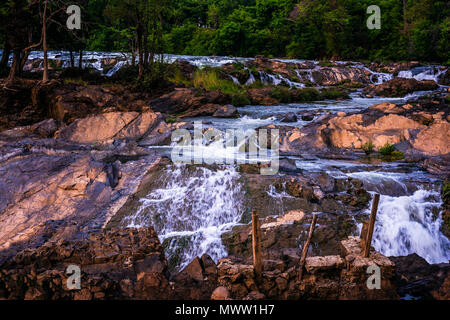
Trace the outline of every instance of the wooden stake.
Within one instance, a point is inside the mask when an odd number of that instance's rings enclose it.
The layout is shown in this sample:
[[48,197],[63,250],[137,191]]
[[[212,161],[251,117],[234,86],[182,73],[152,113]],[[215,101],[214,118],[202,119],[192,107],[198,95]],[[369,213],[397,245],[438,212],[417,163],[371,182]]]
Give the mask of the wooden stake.
[[317,215],[313,214],[312,222],[311,223],[310,228],[307,239],[303,247],[299,264],[299,273],[298,277],[300,281],[301,280],[305,263],[308,250],[312,237],[317,219]]
[[363,257],[367,258],[369,256],[371,244],[376,218],[380,196],[380,194],[375,194],[373,200],[369,223],[366,235],[365,244],[364,242],[365,247],[363,248],[364,250]]
[[260,226],[259,217],[255,210],[252,213],[252,237],[253,255],[253,259],[254,269],[257,281],[260,281],[262,277],[262,267],[261,250],[262,252],[261,245],[261,239]]

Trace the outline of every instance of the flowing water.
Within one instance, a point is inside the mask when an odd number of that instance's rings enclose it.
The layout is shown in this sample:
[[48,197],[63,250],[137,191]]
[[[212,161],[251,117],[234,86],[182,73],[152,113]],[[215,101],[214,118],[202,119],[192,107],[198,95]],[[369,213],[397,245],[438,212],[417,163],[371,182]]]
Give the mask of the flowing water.
[[[220,239],[221,235],[240,223],[241,215],[245,212],[244,199],[245,193],[235,166],[227,166],[214,169],[185,165],[178,165],[177,169],[168,169],[164,176],[166,180],[141,200],[141,208],[128,221],[128,226],[155,225],[168,250],[169,259],[179,259],[179,269],[203,253],[208,253],[216,260],[226,256],[227,252]],[[430,263],[448,262],[450,258],[450,242],[439,230],[442,222],[440,216],[441,205],[440,190],[441,181],[421,170],[413,164],[400,162],[369,164],[354,161],[330,160],[311,157],[288,157],[296,163],[297,169],[312,173],[325,173],[336,178],[355,178],[362,181],[365,189],[371,193],[380,193],[381,197],[374,234],[373,244],[375,249],[388,256],[399,256],[416,253],[424,258]],[[366,99],[354,94],[352,100],[338,101],[321,101],[313,103],[292,104],[273,106],[246,106],[238,109],[241,117],[237,119],[223,119],[208,117],[185,119],[205,123],[204,128],[212,127],[223,131],[230,128],[249,130],[270,124],[286,125],[278,120],[279,116],[288,112],[311,111],[320,111],[318,115],[343,111],[350,112],[363,110],[369,106],[383,101],[406,102],[405,98],[401,99]],[[279,210],[284,211],[286,201],[292,200],[288,194],[281,192],[271,185],[266,192]],[[203,147],[210,158],[220,158],[226,152],[213,143]],[[300,120],[289,125],[303,127],[307,122]],[[368,218],[370,207],[361,212]],[[234,148],[233,152],[240,152]]]
[[[207,253],[215,260],[227,256],[227,252],[221,240],[222,235],[240,222],[245,210],[245,192],[240,175],[235,165],[209,167],[204,165],[173,164],[165,168],[154,182],[148,194],[139,200],[138,210],[122,220],[121,226],[140,227],[153,225],[165,247],[168,259],[179,270],[186,266],[194,257]],[[411,164],[403,163],[364,164],[356,162],[319,159],[292,158],[299,170],[329,174],[334,177],[356,178],[362,181],[366,190],[372,193],[381,193],[381,198],[375,228],[373,245],[379,251],[388,256],[406,255],[414,252],[426,259],[429,263],[449,262],[450,254],[450,242],[439,230],[442,222],[440,216],[441,200],[439,194],[440,181]],[[230,128],[248,130],[271,124],[287,125],[279,120],[286,112],[314,111],[316,118],[326,113],[361,111],[371,105],[386,101],[397,103],[405,102],[409,99],[426,93],[420,92],[398,99],[363,98],[360,92],[353,93],[350,100],[307,103],[272,106],[247,106],[237,109],[242,116],[237,119],[222,119],[206,117],[185,120],[202,121],[207,126],[223,131]],[[130,61],[131,57],[116,53],[84,52],[83,66],[95,68],[110,77]],[[292,87],[304,87],[307,81],[314,83],[313,72],[318,66],[314,60],[311,69],[296,70],[299,82],[292,81],[279,74],[259,73],[259,80],[268,84],[282,84]],[[173,55],[164,55],[167,62],[183,59],[199,67],[209,66],[216,67],[227,63],[246,62],[251,58],[219,57],[200,57]],[[446,70],[438,66],[423,66],[400,72],[397,77],[412,78],[419,80],[438,80]],[[391,74],[375,72],[356,62],[349,63],[369,72],[372,83],[378,84],[393,78]],[[225,150],[216,143],[211,143],[201,151],[211,159],[222,157]],[[289,200],[289,195],[277,192],[273,186],[267,190],[267,195],[272,198],[279,208],[284,208],[284,201]],[[62,67],[69,67],[68,52],[49,52],[49,58],[63,60]],[[102,62],[106,57],[119,60],[116,64],[107,70]],[[297,122],[286,124],[292,126],[301,127],[308,123],[298,118]],[[43,53],[31,52],[29,59],[40,59]],[[249,85],[257,80],[251,72],[245,84]],[[275,59],[283,62],[302,63],[306,61]],[[167,153],[171,150],[170,146],[149,148],[159,148]],[[240,83],[237,78],[231,77],[235,83]],[[370,207],[363,211],[368,216]],[[234,148],[233,154],[240,152]],[[75,64],[79,64],[76,55]]]

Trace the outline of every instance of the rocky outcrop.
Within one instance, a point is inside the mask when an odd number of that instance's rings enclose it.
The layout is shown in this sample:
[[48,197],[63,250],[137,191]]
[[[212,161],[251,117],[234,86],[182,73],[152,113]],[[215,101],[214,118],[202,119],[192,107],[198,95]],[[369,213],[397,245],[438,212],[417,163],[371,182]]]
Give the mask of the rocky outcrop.
[[24,247],[40,244],[52,238],[68,239],[102,225],[120,208],[130,195],[134,194],[147,171],[158,161],[158,157],[137,146],[136,142],[120,139],[96,145],[82,145],[61,139],[42,139],[42,134],[46,135],[55,129],[56,123],[50,124],[46,121],[35,126],[18,128],[0,133],[0,195],[0,248],[4,249],[13,247],[19,250]]
[[[180,88],[178,88],[171,92],[149,102],[152,111],[175,114],[192,113],[196,110],[200,109],[206,105],[211,104],[218,106],[227,104],[231,102],[231,99],[226,95],[218,91],[204,92],[200,90]],[[217,107],[211,109],[209,108],[211,115],[217,110]]]
[[291,152],[298,150],[333,148],[359,149],[371,141],[376,151],[387,143],[398,146],[402,152],[427,156],[435,156],[444,155],[450,152],[450,148],[448,142],[450,138],[450,124],[448,120],[448,104],[438,101],[430,106],[422,103],[399,105],[384,103],[373,106],[360,113],[331,115],[323,115],[314,122],[300,129],[293,129],[280,136],[280,149],[285,152]]
[[446,263],[434,265],[427,264],[427,261],[416,254],[412,254],[404,257],[389,257],[396,264],[395,272],[399,295],[411,299],[423,299],[428,300],[432,299],[441,300],[450,300],[450,294],[449,288],[450,282],[450,264]]
[[431,80],[419,81],[413,78],[408,79],[406,78],[395,78],[391,80],[378,85],[371,85],[365,88],[364,91],[367,94],[371,96],[392,97],[400,97],[404,96],[409,93],[417,91],[423,91],[434,90],[439,87],[437,83]]
[[[368,258],[362,258],[358,237],[351,237],[342,242],[342,252],[338,255],[330,256],[310,257],[306,259],[305,269],[301,280],[299,280],[299,270],[296,265],[289,267],[280,261],[264,261],[264,269],[261,281],[256,280],[252,265],[233,262],[231,259],[221,259],[218,264],[218,284],[226,288],[233,299],[347,299],[394,299],[399,298],[396,293],[394,263],[379,253],[372,251]],[[372,265],[378,265],[381,270],[381,289],[368,289],[367,284],[367,268]]]
[[[0,299],[51,300],[82,300],[123,299],[168,299],[170,295],[170,285],[168,279],[167,264],[162,247],[153,228],[131,229],[112,230],[105,232],[93,234],[86,238],[77,240],[62,240],[55,242],[49,242],[41,247],[27,249],[8,259],[0,260]],[[69,266],[78,267],[81,272],[80,288],[68,287],[73,283],[69,277],[74,271]]]
[[144,113],[130,112],[116,112],[106,113],[81,119],[78,119],[58,133],[58,137],[68,141],[80,143],[88,143],[99,142],[112,139],[132,139],[136,140],[142,138],[157,126],[162,121],[161,114],[149,111]]

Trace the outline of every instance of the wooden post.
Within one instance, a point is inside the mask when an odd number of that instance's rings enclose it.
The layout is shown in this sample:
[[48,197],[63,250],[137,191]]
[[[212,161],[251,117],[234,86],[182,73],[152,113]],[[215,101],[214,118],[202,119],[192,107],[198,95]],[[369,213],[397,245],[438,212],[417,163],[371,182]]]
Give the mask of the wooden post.
[[363,257],[367,258],[369,256],[371,244],[376,218],[380,196],[380,194],[375,194],[374,197],[372,205],[372,209],[371,211],[370,218],[365,239],[365,244],[364,242],[365,247],[363,248],[364,250]]
[[308,235],[307,239],[303,247],[299,264],[299,270],[298,279],[301,280],[305,263],[308,250],[312,237],[317,219],[317,215],[313,213],[313,216]]
[[256,279],[259,283],[262,277],[262,267],[261,250],[262,252],[261,245],[261,238],[259,217],[256,211],[252,211],[252,236],[253,256],[253,260],[255,275],[256,275]]

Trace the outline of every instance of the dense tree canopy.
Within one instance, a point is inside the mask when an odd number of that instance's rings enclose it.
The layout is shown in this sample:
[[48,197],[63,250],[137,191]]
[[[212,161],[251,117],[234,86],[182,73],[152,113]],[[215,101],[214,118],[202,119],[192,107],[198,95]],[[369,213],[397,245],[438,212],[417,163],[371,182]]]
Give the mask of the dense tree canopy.
[[[85,29],[82,39],[65,35],[57,25],[49,26],[48,48],[81,48],[89,50],[132,52],[144,63],[153,59],[153,55],[160,52],[195,55],[221,55],[252,56],[260,54],[268,56],[316,59],[412,60],[431,61],[449,63],[450,1],[415,0],[248,0],[91,0],[87,1],[71,1],[82,5],[82,17]],[[367,7],[375,4],[381,8],[381,29],[369,30],[366,25]],[[28,4],[32,1],[17,1],[9,0],[0,4],[0,16],[7,17],[12,3]],[[0,30],[1,46],[7,46],[7,27],[1,25]],[[35,30],[35,37],[41,34]]]

